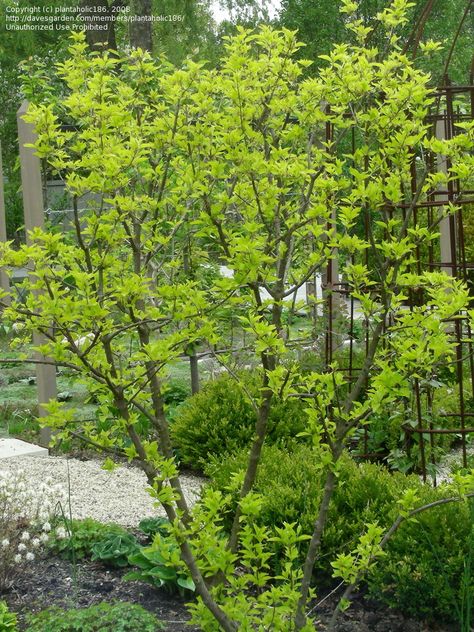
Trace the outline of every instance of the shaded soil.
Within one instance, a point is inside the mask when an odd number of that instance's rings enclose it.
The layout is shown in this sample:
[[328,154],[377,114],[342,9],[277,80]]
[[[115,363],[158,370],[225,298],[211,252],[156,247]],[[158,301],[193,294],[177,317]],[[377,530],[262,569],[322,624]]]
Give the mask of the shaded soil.
[[[184,599],[153,588],[145,583],[126,581],[122,579],[127,570],[106,569],[103,565],[93,562],[78,562],[75,572],[72,563],[56,557],[51,557],[47,559],[35,561],[18,580],[14,589],[1,597],[6,600],[11,610],[18,613],[20,630],[26,630],[25,621],[26,614],[39,611],[53,605],[63,608],[87,607],[102,601],[127,601],[141,605],[158,617],[164,625],[167,632],[199,632],[199,628],[189,625]],[[424,623],[406,618],[401,613],[365,599],[360,593],[354,599],[351,608],[346,612],[341,614],[336,628],[337,632],[458,632],[459,626],[440,625]],[[337,601],[333,596],[324,600],[320,598],[322,602],[312,613],[318,632],[324,632]]]
[[48,559],[35,561],[18,579],[14,588],[8,593],[2,596],[8,603],[10,610],[17,612],[21,630],[25,630],[25,615],[32,612],[37,612],[54,605],[63,608],[73,608],[86,607],[104,601],[126,601],[138,604],[155,614],[169,632],[196,632],[197,628],[186,624],[189,618],[185,606],[185,601],[178,596],[170,595],[163,591],[156,590],[147,584],[140,582],[125,581],[121,578],[131,569],[106,569],[103,565],[93,562],[77,562],[75,574],[71,562],[54,557]]
[[[368,599],[362,594],[353,595],[351,606],[346,612],[340,614],[336,626],[336,632],[459,632],[459,625],[455,625],[421,622],[404,616],[402,612],[391,609],[384,605]],[[327,631],[327,625],[337,604],[337,598],[327,599],[320,607],[315,609],[314,614],[317,632]]]

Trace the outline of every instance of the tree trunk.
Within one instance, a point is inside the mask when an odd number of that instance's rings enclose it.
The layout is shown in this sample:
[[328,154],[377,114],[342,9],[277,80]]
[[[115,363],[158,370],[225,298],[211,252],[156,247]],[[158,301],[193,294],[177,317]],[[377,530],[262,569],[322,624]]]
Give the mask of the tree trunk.
[[200,389],[199,369],[198,358],[194,347],[189,353],[190,368],[191,380],[191,390],[192,394],[198,393]]
[[[152,15],[152,4],[151,0],[131,0],[132,16],[132,20],[130,23],[130,45],[133,47],[148,51],[151,53],[153,48],[152,33],[152,23],[151,19]],[[140,18],[135,22],[133,18]]]
[[[99,50],[105,48],[116,50],[115,23],[115,14],[112,14],[111,7],[107,0],[79,0],[79,6],[85,10],[81,14],[85,19],[83,23],[85,28],[86,40],[90,48],[94,50]],[[108,20],[102,19],[107,16]]]

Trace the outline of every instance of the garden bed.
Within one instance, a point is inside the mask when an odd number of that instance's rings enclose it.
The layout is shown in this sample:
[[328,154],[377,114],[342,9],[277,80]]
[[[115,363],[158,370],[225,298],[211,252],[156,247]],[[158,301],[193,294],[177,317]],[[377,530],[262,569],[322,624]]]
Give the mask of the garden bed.
[[[119,569],[106,569],[102,564],[91,562],[79,562],[74,566],[71,562],[55,557],[34,561],[18,579],[16,587],[4,596],[11,610],[18,613],[19,629],[26,630],[25,618],[28,613],[37,612],[53,605],[63,608],[84,608],[103,601],[125,601],[141,605],[158,617],[167,632],[198,632],[199,628],[188,624],[189,617],[185,607],[186,600],[177,595],[171,595],[162,590],[157,590],[144,583],[123,580],[123,575],[128,571]],[[419,622],[406,618],[400,613],[366,599],[361,595],[357,595],[349,611],[341,615],[336,632],[455,632],[456,626],[440,625]],[[335,598],[328,598],[314,612],[316,629],[321,632],[325,630],[335,604]]]
[[124,570],[106,569],[103,565],[92,562],[80,562],[74,565],[69,561],[56,557],[34,561],[18,579],[15,588],[4,596],[11,610],[18,613],[19,625],[20,630],[26,630],[25,621],[26,614],[38,612],[50,606],[58,606],[65,609],[72,608],[84,608],[105,601],[124,601],[139,604],[155,614],[169,632],[191,632],[198,629],[185,624],[189,620],[183,600],[179,596],[169,595],[163,591],[159,591],[144,583],[131,581],[125,581],[121,578],[130,569]]

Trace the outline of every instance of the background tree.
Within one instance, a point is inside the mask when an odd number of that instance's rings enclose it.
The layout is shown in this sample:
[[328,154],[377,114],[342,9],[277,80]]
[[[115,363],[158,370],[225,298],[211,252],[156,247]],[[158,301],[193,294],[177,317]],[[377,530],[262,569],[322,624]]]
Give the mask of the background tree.
[[[151,20],[141,21],[140,20],[130,22],[130,46],[153,52],[153,26]],[[131,0],[132,15],[147,18],[152,18],[152,0]]]
[[[7,7],[14,4],[21,7],[31,7],[31,3],[24,0],[16,3],[5,0],[0,13],[0,100],[2,104],[0,115],[0,136],[2,147],[5,184],[5,200],[7,212],[7,229],[10,238],[14,237],[17,231],[23,224],[23,211],[20,187],[16,114],[21,102],[21,62],[25,60],[42,60],[42,65],[51,67],[61,56],[66,47],[64,34],[59,31],[24,31],[6,30]],[[76,0],[40,0],[34,5],[40,7],[76,6]]]
[[[430,10],[426,20],[421,22],[422,32],[422,41],[430,39],[441,42],[444,48],[432,55],[430,59],[419,58],[423,69],[432,73],[434,83],[439,83],[442,79],[445,63],[451,42],[455,39],[457,30],[466,8],[470,3],[470,8],[457,40],[450,65],[450,76],[453,81],[462,84],[468,82],[472,57],[472,41],[474,37],[474,6],[467,0],[434,0],[430,3],[425,0],[414,0],[408,14],[408,19],[401,32],[404,42],[408,42],[410,35],[419,23],[425,8],[429,5]],[[344,20],[340,16],[339,10],[343,3],[342,0],[282,0],[279,22],[282,26],[298,30],[301,39],[306,45],[302,55],[314,61],[313,71],[324,62],[318,57],[328,53],[334,44],[342,42],[345,36]],[[387,0],[361,0],[357,5],[357,17],[366,25],[381,11],[390,4]],[[382,29],[377,29],[371,36],[372,43],[382,49],[386,44],[383,40],[384,35]],[[411,54],[414,47],[410,47]]]
[[[117,49],[115,22],[113,19],[113,7],[122,4],[120,0],[111,2],[107,0],[93,0],[93,3],[88,0],[79,0],[79,7],[83,10],[82,14],[87,20],[85,31],[87,42],[92,49],[97,49],[106,46],[112,49]],[[101,19],[106,16],[110,19],[106,23]],[[107,28],[103,29],[105,24]]]

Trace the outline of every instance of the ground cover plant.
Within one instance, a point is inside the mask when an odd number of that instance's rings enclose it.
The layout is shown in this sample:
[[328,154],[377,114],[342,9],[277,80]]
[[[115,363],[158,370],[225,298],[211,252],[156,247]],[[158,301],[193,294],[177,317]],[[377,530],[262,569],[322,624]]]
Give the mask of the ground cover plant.
[[[472,165],[473,124],[449,141],[431,138],[426,120],[431,100],[427,75],[415,68],[401,50],[396,28],[404,23],[407,1],[396,0],[378,16],[388,49],[384,54],[364,43],[371,30],[353,15],[358,5],[348,0],[342,6],[355,43],[336,46],[327,59],[328,64],[312,79],[301,79],[308,62],[293,58],[300,47],[295,33],[262,28],[256,32],[241,30],[229,41],[217,71],[189,60],[180,71],[137,50],[122,58],[107,54],[89,54],[82,35],[74,35],[69,59],[56,68],[67,96],[55,99],[38,87],[27,117],[37,128],[36,152],[64,179],[74,207],[74,232],[63,235],[34,230],[26,247],[1,246],[0,265],[30,267],[25,298],[5,306],[4,317],[25,323],[17,344],[27,342],[35,329],[46,339],[36,350],[48,360],[69,368],[94,394],[98,408],[97,421],[84,423],[59,401],[48,402],[48,423],[56,432],[55,439],[81,436],[90,443],[137,461],[147,476],[151,495],[165,508],[176,547],[168,553],[176,575],[191,580],[198,598],[190,607],[194,621],[207,631],[264,630],[309,632],[315,626],[308,615],[313,570],[321,555],[321,540],[330,526],[330,507],[343,467],[344,448],[358,426],[369,423],[372,415],[410,398],[413,388],[453,360],[450,320],[469,315],[469,295],[463,283],[444,273],[420,270],[415,264],[417,248],[436,239],[442,211],[430,227],[412,222],[414,205],[456,176],[465,177]],[[193,509],[185,502],[167,420],[165,394],[168,367],[204,340],[253,406],[255,424],[246,462],[223,491],[208,488]],[[352,296],[358,300],[370,330],[368,350],[356,380],[347,382],[336,361],[320,370],[302,372],[293,357],[283,317],[283,300],[336,258],[342,262]],[[305,529],[297,520],[266,528],[258,523],[265,499],[254,489],[276,401],[303,399],[307,418],[302,434],[310,446],[310,458],[321,477],[321,496],[311,524]],[[340,554],[331,562],[335,573],[347,586],[340,607],[346,607],[353,587],[371,570],[392,535],[423,511],[416,490],[408,489],[397,498],[398,516],[391,525],[369,524],[351,552]],[[224,344],[223,308],[237,312],[255,367],[255,392],[240,377]],[[472,493],[472,476],[457,476],[448,496],[427,505],[459,501]],[[203,283],[195,272],[212,257],[234,273]],[[430,173],[425,165],[430,152],[450,157],[449,173]],[[402,306],[409,288],[423,289],[424,301],[409,311]],[[352,128],[360,141],[354,151],[340,152],[340,144]],[[93,193],[87,212],[79,213],[77,196]],[[419,157],[416,194],[411,193],[413,157]],[[279,571],[274,573],[269,560],[275,547],[281,551]],[[364,220],[369,227],[368,238],[361,237],[358,227]]]
[[139,630],[143,632],[155,632],[164,629],[158,619],[139,606],[129,603],[123,603],[110,604],[105,602],[83,609],[62,610],[58,608],[51,608],[28,618],[28,630],[35,632],[74,632],[79,630],[83,632],[135,632]]
[[104,524],[90,518],[82,520],[68,520],[64,515],[60,515],[57,521],[57,530],[52,536],[49,542],[49,548],[57,554],[73,561],[79,560],[91,556],[96,546],[115,537],[127,537],[128,535],[126,530],[118,525]]

